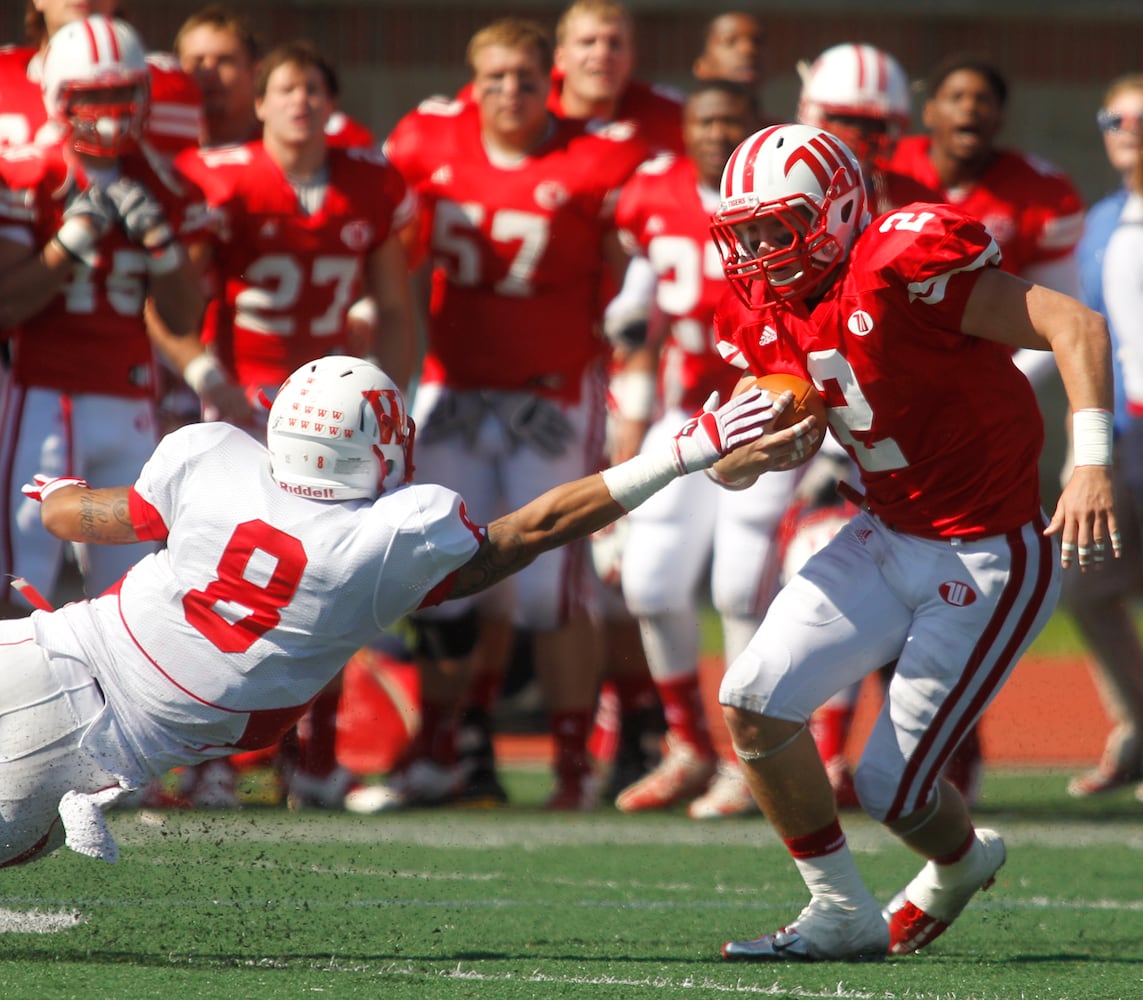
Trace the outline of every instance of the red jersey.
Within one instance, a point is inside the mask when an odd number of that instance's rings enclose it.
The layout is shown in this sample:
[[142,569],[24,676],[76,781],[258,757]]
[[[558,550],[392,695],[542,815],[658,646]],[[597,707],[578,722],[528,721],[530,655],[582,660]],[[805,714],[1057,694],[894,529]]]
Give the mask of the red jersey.
[[425,382],[446,382],[459,389],[530,389],[569,399],[577,399],[584,369],[606,350],[599,332],[603,237],[612,224],[614,193],[644,158],[648,149],[626,122],[602,127],[553,118],[549,137],[531,153],[510,165],[491,161],[481,140],[478,108],[469,103],[433,99],[400,121],[385,145],[388,154],[416,192],[431,222],[427,227],[433,270],[427,352],[422,377]]
[[[673,152],[681,156],[685,154],[682,132],[682,101],[677,91],[631,79],[624,89],[611,121],[634,121],[652,150]],[[561,118],[569,117],[562,107],[563,78],[554,72],[548,102],[549,110]]]
[[995,239],[978,223],[944,206],[917,204],[876,218],[856,240],[842,272],[811,312],[803,303],[774,301],[763,281],[752,285],[759,309],[748,309],[733,295],[726,295],[715,319],[721,351],[733,363],[752,372],[790,371],[812,379],[827,401],[830,430],[857,462],[870,508],[893,528],[925,538],[980,537],[1006,533],[1034,519],[1039,513],[1038,459],[1043,441],[1043,423],[1033,390],[1003,345],[960,333],[964,306],[981,272],[1000,263]]
[[[76,265],[68,282],[42,311],[12,331],[12,377],[21,385],[48,388],[67,393],[93,393],[139,399],[155,393],[152,347],[144,326],[143,309],[148,290],[147,254],[116,226],[98,242],[96,266]],[[88,186],[78,168],[69,166],[60,147],[30,145],[0,151],[0,229],[28,232],[32,246],[43,247],[59,229],[66,203],[73,191]],[[123,175],[142,181],[162,204],[170,225],[186,243],[203,237],[207,213],[199,190],[184,176],[167,166],[160,175],[142,155],[129,155],[119,160]]]
[[378,149],[328,150],[328,185],[320,210],[307,216],[285,174],[258,141],[236,146],[187,151],[176,163],[201,184],[211,209],[214,262],[219,288],[204,328],[204,338],[213,342],[220,357],[242,385],[276,385],[307,360],[327,354],[348,353],[345,314],[362,293],[364,259],[413,216],[413,207],[403,180]]
[[1001,150],[982,176],[968,189],[944,191],[930,159],[931,139],[927,136],[910,136],[898,142],[889,166],[940,192],[940,198],[985,225],[996,240],[1003,254],[1002,270],[1021,276],[1028,266],[1065,257],[1073,252],[1083,230],[1083,202],[1073,184],[1061,171],[1041,159],[1007,150]]
[[[202,120],[201,95],[193,79],[179,67],[173,57],[164,53],[151,53],[146,56],[150,77],[150,112],[144,127],[144,137],[154,150],[168,157],[198,145]],[[48,121],[40,82],[41,55],[35,48],[8,46],[0,49],[0,146],[17,145],[37,141],[54,142],[58,137],[53,128],[40,133]]]
[[339,110],[334,112],[330,117],[325,128],[325,132],[327,143],[330,147],[349,148],[356,147],[368,147],[375,144],[375,138],[371,130]]
[[698,411],[714,389],[726,399],[741,374],[722,359],[715,346],[713,321],[715,309],[727,287],[718,251],[710,234],[710,214],[718,208],[719,192],[701,187],[692,161],[665,153],[643,164],[622,190],[616,209],[616,223],[627,251],[646,256],[657,276],[656,305],[669,322],[668,338],[660,355],[659,393],[665,407],[680,407],[688,412]]

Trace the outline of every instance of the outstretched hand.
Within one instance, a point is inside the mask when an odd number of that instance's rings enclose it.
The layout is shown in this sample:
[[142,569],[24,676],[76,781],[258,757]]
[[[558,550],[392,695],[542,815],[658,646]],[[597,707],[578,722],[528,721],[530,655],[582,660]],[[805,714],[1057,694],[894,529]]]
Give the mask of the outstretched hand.
[[776,400],[768,393],[756,387],[755,386],[719,405],[719,395],[716,391],[708,399],[701,413],[687,422],[675,436],[672,443],[679,472],[684,474],[709,468],[735,448],[756,440],[764,435],[768,425],[788,405],[789,399],[781,396]]

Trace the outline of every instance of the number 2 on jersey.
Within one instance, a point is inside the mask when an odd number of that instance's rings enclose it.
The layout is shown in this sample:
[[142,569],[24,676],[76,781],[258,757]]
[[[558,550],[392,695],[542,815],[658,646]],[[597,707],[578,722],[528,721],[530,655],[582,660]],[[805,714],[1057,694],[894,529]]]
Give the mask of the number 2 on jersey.
[[[238,525],[228,541],[217,566],[217,578],[203,589],[189,591],[182,600],[186,620],[223,653],[244,653],[256,640],[279,623],[281,610],[288,605],[296,592],[307,564],[305,549],[298,539],[260,520],[253,520]],[[253,581],[245,575],[257,551],[275,560],[274,569],[264,583]],[[227,605],[248,612],[238,617],[225,615],[219,605]]]

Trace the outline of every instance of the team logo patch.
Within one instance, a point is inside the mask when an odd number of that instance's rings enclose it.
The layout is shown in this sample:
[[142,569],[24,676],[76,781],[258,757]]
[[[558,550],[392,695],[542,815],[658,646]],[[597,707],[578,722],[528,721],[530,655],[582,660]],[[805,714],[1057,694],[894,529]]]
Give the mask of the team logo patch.
[[446,164],[434,170],[431,176],[431,181],[434,185],[443,186],[450,184],[453,177],[453,172],[451,166]]
[[765,325],[760,335],[758,342],[759,346],[764,346],[776,341],[778,336],[777,332],[771,325]]
[[870,537],[873,533],[871,529],[860,529],[855,532],[855,536],[860,544],[865,545]]
[[865,336],[872,332],[874,325],[873,317],[867,312],[863,310],[857,310],[849,316],[847,323],[847,327],[850,332],[857,336]]
[[540,208],[550,211],[555,210],[569,201],[569,193],[562,183],[550,179],[550,181],[544,181],[537,185],[533,196],[536,203]]
[[341,235],[342,241],[348,249],[355,251],[362,251],[366,249],[374,236],[374,227],[368,222],[364,220],[354,220],[342,226]]
[[942,599],[951,606],[964,607],[971,605],[978,598],[975,592],[969,584],[958,581],[946,581],[939,586],[938,591]]

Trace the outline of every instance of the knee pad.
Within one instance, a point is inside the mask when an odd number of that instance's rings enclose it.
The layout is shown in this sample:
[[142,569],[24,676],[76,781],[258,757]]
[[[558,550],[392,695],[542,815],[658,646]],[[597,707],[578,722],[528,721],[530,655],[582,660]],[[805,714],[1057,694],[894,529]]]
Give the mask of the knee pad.
[[468,655],[475,647],[479,631],[479,612],[473,608],[458,617],[446,619],[415,618],[411,620],[415,635],[414,651],[417,656],[431,660],[459,659]]

